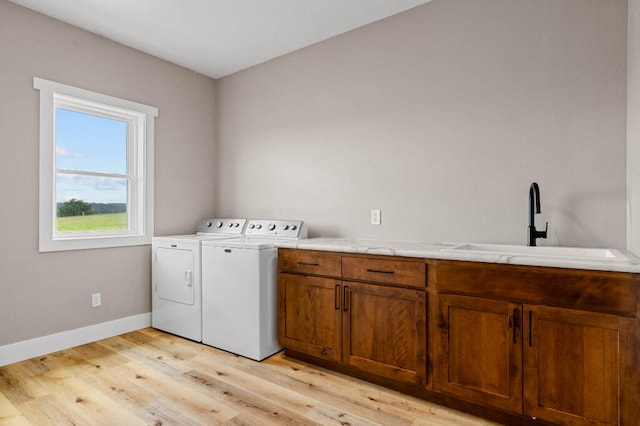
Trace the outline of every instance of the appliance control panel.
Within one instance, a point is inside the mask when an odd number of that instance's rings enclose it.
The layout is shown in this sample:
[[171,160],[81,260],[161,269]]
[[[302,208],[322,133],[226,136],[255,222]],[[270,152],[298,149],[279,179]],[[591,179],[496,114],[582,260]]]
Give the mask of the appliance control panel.
[[307,228],[303,221],[299,220],[249,220],[245,230],[245,236],[249,237],[282,238],[300,239],[307,238]]
[[247,220],[245,219],[228,219],[215,218],[211,219],[204,219],[199,222],[196,230],[197,234],[220,234],[243,235]]

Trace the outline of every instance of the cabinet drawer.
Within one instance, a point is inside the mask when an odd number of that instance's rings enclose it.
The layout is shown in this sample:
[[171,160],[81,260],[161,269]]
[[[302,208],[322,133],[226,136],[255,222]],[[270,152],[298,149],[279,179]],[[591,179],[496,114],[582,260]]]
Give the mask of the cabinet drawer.
[[439,261],[437,268],[437,287],[439,292],[462,294],[503,299],[519,302],[628,316],[635,316],[639,305],[637,286],[632,274],[627,273],[508,265],[454,261]]
[[426,265],[423,261],[402,260],[395,258],[387,259],[375,259],[343,256],[342,261],[342,278],[348,280],[356,280],[399,285],[423,288],[426,286]]
[[284,249],[280,248],[278,254],[279,271],[285,272],[314,275],[337,277],[341,277],[341,256],[334,253],[304,250]]

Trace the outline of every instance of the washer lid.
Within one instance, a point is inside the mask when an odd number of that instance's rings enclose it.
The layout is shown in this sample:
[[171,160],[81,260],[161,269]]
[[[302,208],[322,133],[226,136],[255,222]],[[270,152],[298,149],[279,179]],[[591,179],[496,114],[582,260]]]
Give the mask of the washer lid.
[[239,248],[259,250],[264,249],[275,248],[274,239],[248,238],[242,238],[238,239],[214,240],[203,241],[201,245],[231,248]]
[[240,239],[241,237],[233,235],[225,234],[189,234],[185,235],[158,236],[152,238],[152,242],[170,242],[193,243],[201,243],[202,241],[211,240],[234,239]]

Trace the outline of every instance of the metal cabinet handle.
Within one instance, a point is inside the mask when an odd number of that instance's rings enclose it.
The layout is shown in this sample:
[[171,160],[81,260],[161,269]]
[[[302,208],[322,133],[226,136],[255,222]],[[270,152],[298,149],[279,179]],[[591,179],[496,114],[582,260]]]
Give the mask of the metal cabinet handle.
[[513,312],[513,343],[516,344],[517,342],[518,319],[519,313],[519,309],[515,308]]
[[344,286],[343,289],[343,311],[345,311],[345,312],[349,310],[348,299],[349,288],[348,286]]
[[528,326],[529,330],[529,341],[528,343],[530,348],[532,345],[532,312],[530,309],[529,314],[529,322]]
[[393,275],[394,273],[394,271],[385,271],[381,270],[367,269],[367,272],[372,273],[377,273],[382,274]]

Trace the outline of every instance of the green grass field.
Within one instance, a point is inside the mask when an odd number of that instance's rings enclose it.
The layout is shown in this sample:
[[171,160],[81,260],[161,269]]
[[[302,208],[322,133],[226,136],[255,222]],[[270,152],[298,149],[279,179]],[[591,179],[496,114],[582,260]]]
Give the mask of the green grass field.
[[57,219],[57,232],[90,232],[127,230],[127,213],[98,214],[83,216],[59,217]]

